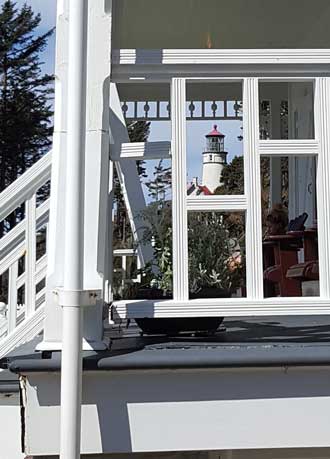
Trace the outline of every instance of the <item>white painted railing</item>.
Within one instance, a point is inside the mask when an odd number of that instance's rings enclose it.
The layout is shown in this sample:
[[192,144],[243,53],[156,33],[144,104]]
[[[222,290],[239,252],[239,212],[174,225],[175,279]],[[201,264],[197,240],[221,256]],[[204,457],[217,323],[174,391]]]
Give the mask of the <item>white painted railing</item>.
[[[37,199],[37,192],[50,180],[51,168],[51,151],[33,166],[0,194],[0,222],[2,222],[17,209],[23,206],[25,207],[25,218],[21,221],[0,239],[0,274],[2,282],[2,292],[5,305],[0,306],[0,357],[4,355],[19,344],[29,339],[42,330],[43,322],[43,304],[45,300],[45,287],[41,283],[45,281],[47,262],[47,253],[37,259],[37,237],[42,227],[47,229],[49,214],[49,198],[38,206]],[[20,304],[19,291],[24,289],[24,304]]]
[[[7,291],[6,300],[0,299],[0,358],[5,355],[19,345],[31,339],[43,330],[45,292],[44,284],[37,292],[37,287],[40,283],[45,281],[47,266],[47,252],[37,259],[37,236],[41,229],[48,226],[49,216],[49,199],[37,205],[37,192],[50,180],[51,172],[51,151],[33,166],[0,194],[0,222],[2,222],[17,209],[25,205],[25,218],[17,224],[0,239],[0,278]],[[121,258],[123,286],[126,280],[126,267],[127,257],[137,257],[137,268],[142,267],[136,250],[130,249],[120,249],[114,251],[114,256]],[[23,304],[18,293],[23,287],[25,291]],[[139,281],[141,277],[137,276],[132,282]]]

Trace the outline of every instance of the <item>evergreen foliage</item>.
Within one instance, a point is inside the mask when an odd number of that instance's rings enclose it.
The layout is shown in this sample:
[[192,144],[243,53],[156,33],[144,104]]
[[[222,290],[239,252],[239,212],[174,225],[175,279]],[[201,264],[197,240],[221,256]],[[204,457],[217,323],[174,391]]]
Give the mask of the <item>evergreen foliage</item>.
[[42,73],[40,53],[45,49],[48,39],[53,33],[53,29],[42,35],[37,35],[36,30],[41,21],[40,15],[33,13],[31,7],[25,5],[19,10],[13,0],[7,0],[3,3],[0,13],[0,192],[50,149],[52,130],[51,122],[52,114],[51,100],[53,91],[53,76]]
[[147,182],[144,184],[148,187],[149,195],[154,201],[165,201],[167,191],[171,188],[172,178],[171,166],[167,167],[164,167],[162,158],[154,169],[154,179]]
[[[46,47],[48,39],[53,33],[53,29],[44,34],[38,35],[37,29],[41,21],[40,15],[33,13],[31,7],[25,5],[20,9],[16,8],[16,3],[12,0],[6,0],[0,8],[0,192],[13,182],[44,154],[49,150],[51,144],[52,128],[51,124],[52,116],[52,110],[51,103],[53,91],[53,76],[42,73],[40,54]],[[25,209],[23,204],[0,223],[0,238],[15,225],[24,218]],[[0,277],[0,300],[8,302],[8,271]],[[38,200],[44,199],[49,190],[49,186],[44,186],[37,194]],[[19,267],[24,270],[24,256],[19,260]],[[22,289],[18,289],[19,302],[23,302]],[[43,243],[42,239],[41,243],[37,242],[37,255]],[[39,233],[41,239],[45,234]]]
[[231,163],[225,165],[222,174],[221,179],[222,185],[217,188],[214,193],[220,195],[239,195],[244,194],[244,169],[243,156],[235,156],[231,162]]

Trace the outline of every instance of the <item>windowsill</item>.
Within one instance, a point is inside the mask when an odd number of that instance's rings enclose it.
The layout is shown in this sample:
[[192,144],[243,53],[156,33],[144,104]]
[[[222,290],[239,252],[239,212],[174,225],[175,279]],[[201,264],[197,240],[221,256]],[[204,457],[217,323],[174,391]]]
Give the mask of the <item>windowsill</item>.
[[223,317],[248,315],[252,316],[289,315],[309,315],[330,314],[330,299],[322,299],[319,297],[287,297],[285,298],[275,297],[258,300],[243,298],[195,299],[183,301],[169,300],[127,300],[115,301],[112,306],[114,315],[122,319],[128,318],[151,317]]

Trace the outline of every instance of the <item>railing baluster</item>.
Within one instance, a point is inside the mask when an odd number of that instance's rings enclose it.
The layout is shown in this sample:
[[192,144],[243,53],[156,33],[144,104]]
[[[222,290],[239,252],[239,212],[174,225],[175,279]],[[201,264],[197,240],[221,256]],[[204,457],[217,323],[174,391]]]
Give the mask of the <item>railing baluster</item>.
[[9,269],[8,297],[8,310],[7,314],[8,324],[8,334],[12,332],[16,328],[17,312],[17,290],[18,268],[18,260],[16,260]]
[[124,254],[124,256],[122,256],[122,287],[125,288],[125,285],[127,277],[127,258]]
[[[25,203],[25,218],[1,238],[0,249],[0,271],[1,275],[8,271],[8,300],[5,314],[4,305],[0,305],[0,357],[11,351],[11,347],[15,346],[15,341],[10,341],[15,334],[18,326],[28,319],[32,321],[30,326],[35,327],[34,316],[40,321],[40,310],[36,311],[36,305],[40,306],[45,300],[44,296],[45,288],[36,294],[36,282],[40,282],[45,276],[45,264],[47,260],[44,255],[36,263],[36,232],[46,224],[48,237],[49,199],[36,208],[36,192],[50,180],[51,168],[51,153],[48,153],[0,194],[0,220],[3,220],[16,209]],[[23,303],[18,291],[25,285],[25,304],[18,304],[18,300]],[[20,260],[25,255],[25,273],[19,272]],[[23,336],[29,336],[30,330],[22,328],[18,333]],[[6,338],[10,339],[6,345]]]
[[36,256],[36,195],[34,194],[31,198],[26,201],[26,267],[25,265],[26,273],[25,297],[26,309],[26,315],[27,317],[33,313],[35,309],[35,293],[36,289],[35,284]]

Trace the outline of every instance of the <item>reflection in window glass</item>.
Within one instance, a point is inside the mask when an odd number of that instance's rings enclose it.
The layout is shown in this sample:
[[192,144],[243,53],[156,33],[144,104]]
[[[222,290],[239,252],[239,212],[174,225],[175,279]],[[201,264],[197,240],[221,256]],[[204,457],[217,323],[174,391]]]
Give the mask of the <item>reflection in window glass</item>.
[[189,280],[189,292],[190,298],[207,298],[242,297],[246,296],[245,255],[245,213],[196,212],[189,212],[188,217]]
[[[149,160],[131,160],[137,171],[145,203],[138,212],[133,206],[128,209],[117,171],[114,175],[115,188],[113,212],[114,285],[115,299],[159,299],[172,297],[172,176],[171,160],[164,158]],[[124,84],[119,86],[119,94],[122,101],[122,108],[131,142],[146,142],[171,141],[170,112],[169,108],[170,90],[169,85],[140,85],[138,89],[135,84]],[[145,256],[144,263],[139,257],[141,250]],[[125,103],[128,107],[133,106],[132,110],[125,110]]]
[[261,82],[259,85],[259,111],[260,139],[264,140],[273,139],[314,139],[314,95],[313,82]]
[[263,157],[261,161],[263,239],[264,285],[265,297],[282,296],[280,297],[319,296],[318,233],[317,226],[316,197],[316,157]]
[[244,194],[243,127],[242,82],[224,83],[212,83],[188,82],[187,87],[186,116],[187,120],[187,195],[191,197],[203,195],[221,194],[223,195]]

